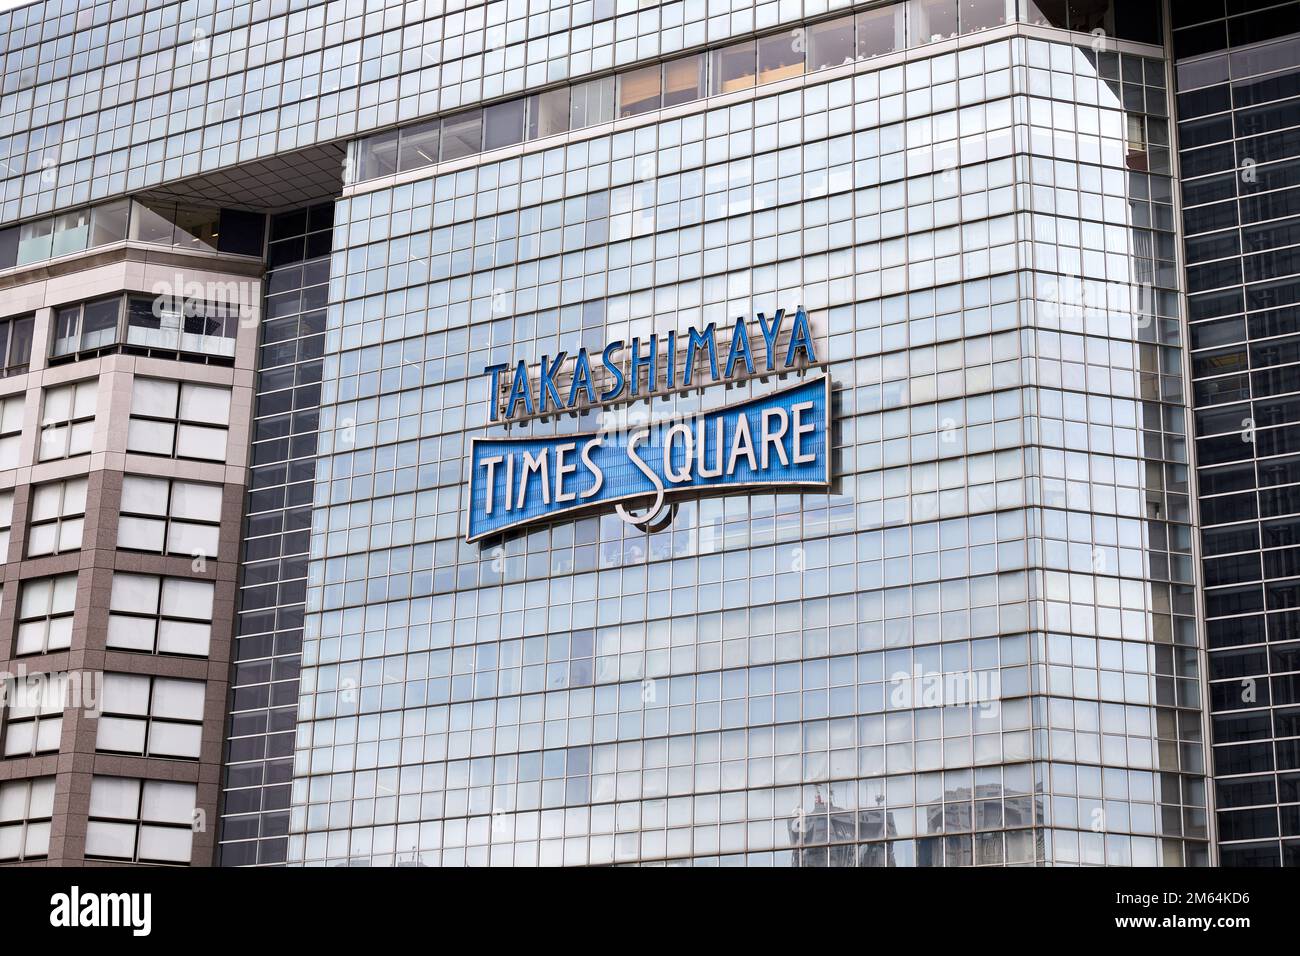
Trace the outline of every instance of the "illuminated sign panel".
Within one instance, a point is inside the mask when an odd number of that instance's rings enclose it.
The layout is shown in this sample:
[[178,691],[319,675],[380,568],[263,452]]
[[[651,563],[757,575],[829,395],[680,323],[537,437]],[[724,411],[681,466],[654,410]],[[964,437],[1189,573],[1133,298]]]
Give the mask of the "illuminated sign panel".
[[[822,375],[747,401],[693,415],[580,434],[472,439],[466,538],[471,541],[577,511],[612,508],[629,523],[649,528],[676,496],[753,489],[825,490],[830,484],[830,381]],[[595,370],[584,348],[566,364],[566,354],[543,358],[534,377],[526,364],[489,366],[493,420],[515,421],[547,416],[785,372],[804,373],[818,364],[807,314],[799,308],[789,324],[783,309],[771,317],[757,316],[752,343],[750,323],[739,318],[726,336],[710,326],[664,337],[607,345]]]

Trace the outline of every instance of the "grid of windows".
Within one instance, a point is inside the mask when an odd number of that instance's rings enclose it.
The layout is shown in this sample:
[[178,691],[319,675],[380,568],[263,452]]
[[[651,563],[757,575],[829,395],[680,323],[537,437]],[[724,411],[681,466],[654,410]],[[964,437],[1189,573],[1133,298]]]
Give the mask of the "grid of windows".
[[[1208,834],[1197,647],[1165,65],[1157,60],[1022,38],[980,45],[712,109],[406,183],[356,193],[339,204],[335,283],[343,295],[327,354],[289,860],[313,863],[591,863],[680,860],[808,865],[1019,862],[1206,863]],[[836,390],[838,487],[834,495],[751,495],[683,502],[667,527],[645,535],[612,516],[578,518],[478,546],[460,540],[467,435],[489,434],[483,367],[752,314],[799,302],[809,310]],[[929,707],[911,697],[912,680],[928,674],[985,688],[990,700]],[[691,413],[723,401],[709,394],[666,402],[665,412]],[[590,414],[534,427],[564,433],[600,427]],[[736,402],[766,387],[750,383],[727,398]]]
[[283,214],[273,218],[254,414],[250,477],[243,545],[239,608],[223,801],[220,859],[226,865],[278,864],[286,861],[294,736],[316,454],[334,206],[327,204]]
[[225,461],[230,412],[231,389],[225,387],[157,379],[135,378],[126,446],[128,451],[170,457]]
[[[1016,19],[1016,0],[909,0],[850,15],[782,30],[719,49],[632,70],[445,117],[361,140],[355,146],[354,181],[368,180],[535,139],[698,100],[708,95],[736,91],[886,54],[898,50],[994,28]],[[1067,26],[1088,31],[1110,27],[1112,34],[1158,42],[1156,26],[1144,10],[1114,20],[1115,12],[1106,4],[1077,4],[1021,3],[1021,18],[1030,23]]]
[[51,823],[54,804],[55,782],[53,777],[8,780],[0,783],[0,860],[15,861],[44,858],[48,855]]
[[196,788],[193,784],[97,775],[91,781],[90,810],[85,849],[85,857],[140,862],[188,864],[191,858],[193,830],[196,824]]
[[222,499],[222,486],[216,485],[127,474],[123,480],[117,543],[119,548],[157,553],[217,557]]
[[27,538],[28,557],[32,557],[76,551],[81,548],[86,509],[88,478],[82,477],[33,486],[31,493],[31,517],[28,525]]
[[96,742],[97,751],[198,759],[201,749],[205,686],[204,682],[135,674],[106,673],[104,677]]
[[[14,221],[140,190],[166,182],[516,94],[570,77],[586,76],[748,35],[757,23],[799,29],[805,16],[823,15],[823,5],[738,0],[723,14],[702,3],[648,4],[643,9],[606,0],[529,11],[528,17],[492,4],[445,10],[398,3],[382,11],[312,0],[299,8],[255,7],[231,11],[181,7],[174,18],[124,15],[111,5],[50,16],[32,5],[0,13],[0,74],[12,77],[4,120],[13,133],[1,138],[0,221]],[[1151,18],[1130,24],[1130,3],[1048,0],[908,0],[909,41],[918,42],[1015,18],[1155,40]],[[87,226],[78,218],[66,226],[52,221],[26,239],[37,248],[47,247],[58,233],[77,238]],[[56,114],[42,104],[60,103]]]
[[1220,3],[1174,7],[1174,50],[1179,57],[1177,106],[1195,425],[1211,721],[1220,861],[1225,865],[1300,865],[1300,610],[1300,443],[1300,150],[1300,93],[1295,70],[1300,43],[1293,29],[1300,5],[1289,3],[1242,14]]
[[154,653],[208,656],[213,610],[214,584],[206,581],[117,572],[113,576],[107,637],[107,647]]
[[93,442],[98,390],[98,383],[95,379],[45,388],[43,395],[43,407],[38,448],[38,460],[47,461],[89,453]]

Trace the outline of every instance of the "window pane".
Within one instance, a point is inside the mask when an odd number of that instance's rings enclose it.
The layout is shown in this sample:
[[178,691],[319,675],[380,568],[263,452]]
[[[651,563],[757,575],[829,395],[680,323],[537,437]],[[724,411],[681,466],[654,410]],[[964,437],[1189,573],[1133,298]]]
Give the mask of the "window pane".
[[143,720],[105,716],[101,716],[98,721],[96,744],[97,750],[143,754],[145,749],[146,722]]
[[91,230],[89,244],[92,248],[101,245],[124,240],[127,236],[130,204],[129,199],[94,207],[91,219]]
[[1065,27],[1069,25],[1066,0],[1021,0],[1025,20],[1032,24]]
[[86,249],[89,236],[90,210],[84,209],[78,211],[61,215],[55,218],[52,253],[55,257],[77,252]]
[[535,95],[529,98],[527,138],[532,139],[556,134],[567,130],[569,122],[569,89],[567,87]]
[[202,728],[199,724],[182,724],[154,721],[151,725],[149,736],[148,747],[150,756],[171,756],[195,758],[200,757]]
[[220,220],[220,211],[216,209],[188,208],[182,207],[177,210],[176,222],[175,244],[181,248],[216,251]]
[[161,515],[167,514],[168,483],[166,479],[147,478],[142,476],[129,475],[124,477],[122,486],[121,511],[125,513]]
[[149,619],[110,614],[106,642],[109,647],[150,652],[154,649],[156,621]]
[[112,582],[110,610],[150,614],[157,613],[160,581],[157,577],[124,573],[115,573]]
[[149,780],[144,782],[143,806],[141,820],[165,823],[192,824],[195,803],[196,787],[192,784]]
[[440,120],[434,120],[402,131],[398,159],[398,170],[403,171],[428,166],[437,162],[440,127]]
[[715,94],[753,87],[755,80],[756,49],[753,41],[749,41],[711,52],[711,91]]
[[579,129],[598,124],[611,121],[614,115],[614,104],[613,100],[614,84],[614,77],[606,77],[596,80],[590,81],[574,88],[572,92],[571,115],[571,129]]
[[53,245],[53,219],[45,219],[20,226],[17,263],[20,265],[50,258]]
[[7,350],[4,359],[5,370],[9,372],[18,372],[24,370],[30,361],[31,348],[34,325],[34,317],[14,319],[9,325]]
[[989,29],[1006,23],[1008,0],[961,0],[960,15],[960,29],[963,34]]
[[154,679],[152,710],[153,716],[181,720],[202,720],[204,706],[205,686],[202,681],[183,680],[158,677]]
[[118,546],[122,548],[162,553],[166,526],[162,520],[123,516],[119,520]]
[[134,379],[131,410],[131,414],[155,417],[173,418],[176,416],[178,391],[179,387],[177,382],[156,379],[138,378]]
[[145,715],[149,714],[150,680],[149,676],[115,673],[104,674],[103,687],[103,710],[111,713],[129,715]]
[[160,621],[158,633],[158,653],[164,653],[203,656],[208,654],[210,637],[210,625],[186,622]]
[[657,65],[628,72],[618,76],[618,116],[623,117],[635,115],[659,108],[661,100],[661,71]]
[[117,327],[122,305],[122,298],[116,296],[109,299],[86,303],[84,307],[80,348],[85,349],[97,348],[114,343],[117,337]]
[[223,461],[225,457],[227,433],[225,429],[209,428],[186,424],[179,425],[176,440],[176,453],[177,457],[217,461]]
[[216,556],[218,547],[218,528],[214,526],[190,524],[173,520],[168,534],[167,545],[167,552],[173,554]]
[[445,161],[471,155],[482,150],[482,113],[479,109],[445,119],[442,126],[441,159]]
[[191,861],[192,832],[189,828],[141,826],[139,859],[181,863]]
[[173,517],[195,519],[205,521],[219,521],[222,497],[221,486],[177,481],[172,483],[172,496],[170,512]]
[[667,107],[696,100],[704,95],[705,66],[706,60],[702,54],[666,63],[663,67],[663,105]]
[[797,41],[801,35],[791,30],[758,41],[758,83],[766,83],[800,75],[804,72],[804,59],[802,43]]
[[394,131],[370,137],[359,142],[357,148],[357,170],[358,182],[391,174],[396,171],[396,159],[398,134]]
[[77,336],[80,320],[81,306],[70,306],[57,309],[55,313],[54,326],[54,342],[51,353],[55,357],[74,353],[77,349]]
[[136,825],[93,820],[87,824],[85,851],[87,856],[127,859],[133,859]]
[[92,780],[92,785],[89,812],[91,816],[133,820],[137,818],[139,806],[140,782],[135,779],[103,776],[94,776]]
[[836,20],[816,25],[809,29],[808,69],[815,70],[836,66],[854,61],[854,23],[852,17],[844,17]]
[[892,52],[903,44],[905,38],[901,31],[904,24],[904,5],[897,4],[890,7],[858,14],[858,60],[865,60],[870,57]]
[[526,101],[522,98],[489,106],[484,112],[484,149],[488,150],[515,144],[522,142]]
[[956,36],[958,31],[957,0],[914,0],[909,6],[909,45],[919,45]]
[[187,384],[182,387],[180,397],[180,417],[187,421],[226,426],[229,422],[230,389],[222,387]]
[[168,578],[163,581],[161,607],[161,614],[170,617],[181,617],[194,620],[211,621],[214,589],[212,582],[191,580],[182,578]]
[[139,201],[133,201],[131,205],[131,223],[130,236],[132,240],[148,243],[172,245],[175,230],[173,220],[175,213],[175,204],[150,205]]

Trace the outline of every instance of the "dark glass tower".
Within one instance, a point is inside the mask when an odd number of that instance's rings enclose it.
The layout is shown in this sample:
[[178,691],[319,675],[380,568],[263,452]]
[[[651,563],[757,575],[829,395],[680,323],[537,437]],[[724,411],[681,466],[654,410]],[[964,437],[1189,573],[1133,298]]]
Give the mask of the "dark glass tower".
[[1300,865],[1300,84],[1300,3],[1210,1],[1171,3],[1173,52],[1176,62],[1178,132],[1204,584],[1204,602],[1218,843],[1222,865]]

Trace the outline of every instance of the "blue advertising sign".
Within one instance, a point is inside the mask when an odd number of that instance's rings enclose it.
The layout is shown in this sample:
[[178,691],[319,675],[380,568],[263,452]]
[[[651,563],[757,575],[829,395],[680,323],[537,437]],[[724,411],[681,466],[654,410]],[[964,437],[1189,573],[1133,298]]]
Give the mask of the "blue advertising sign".
[[650,423],[620,431],[511,439],[473,438],[467,537],[470,541],[578,509],[619,506],[634,499],[654,499],[650,512],[657,512],[667,497],[683,492],[778,486],[798,488],[829,487],[829,378],[824,376],[743,403],[690,417]]

